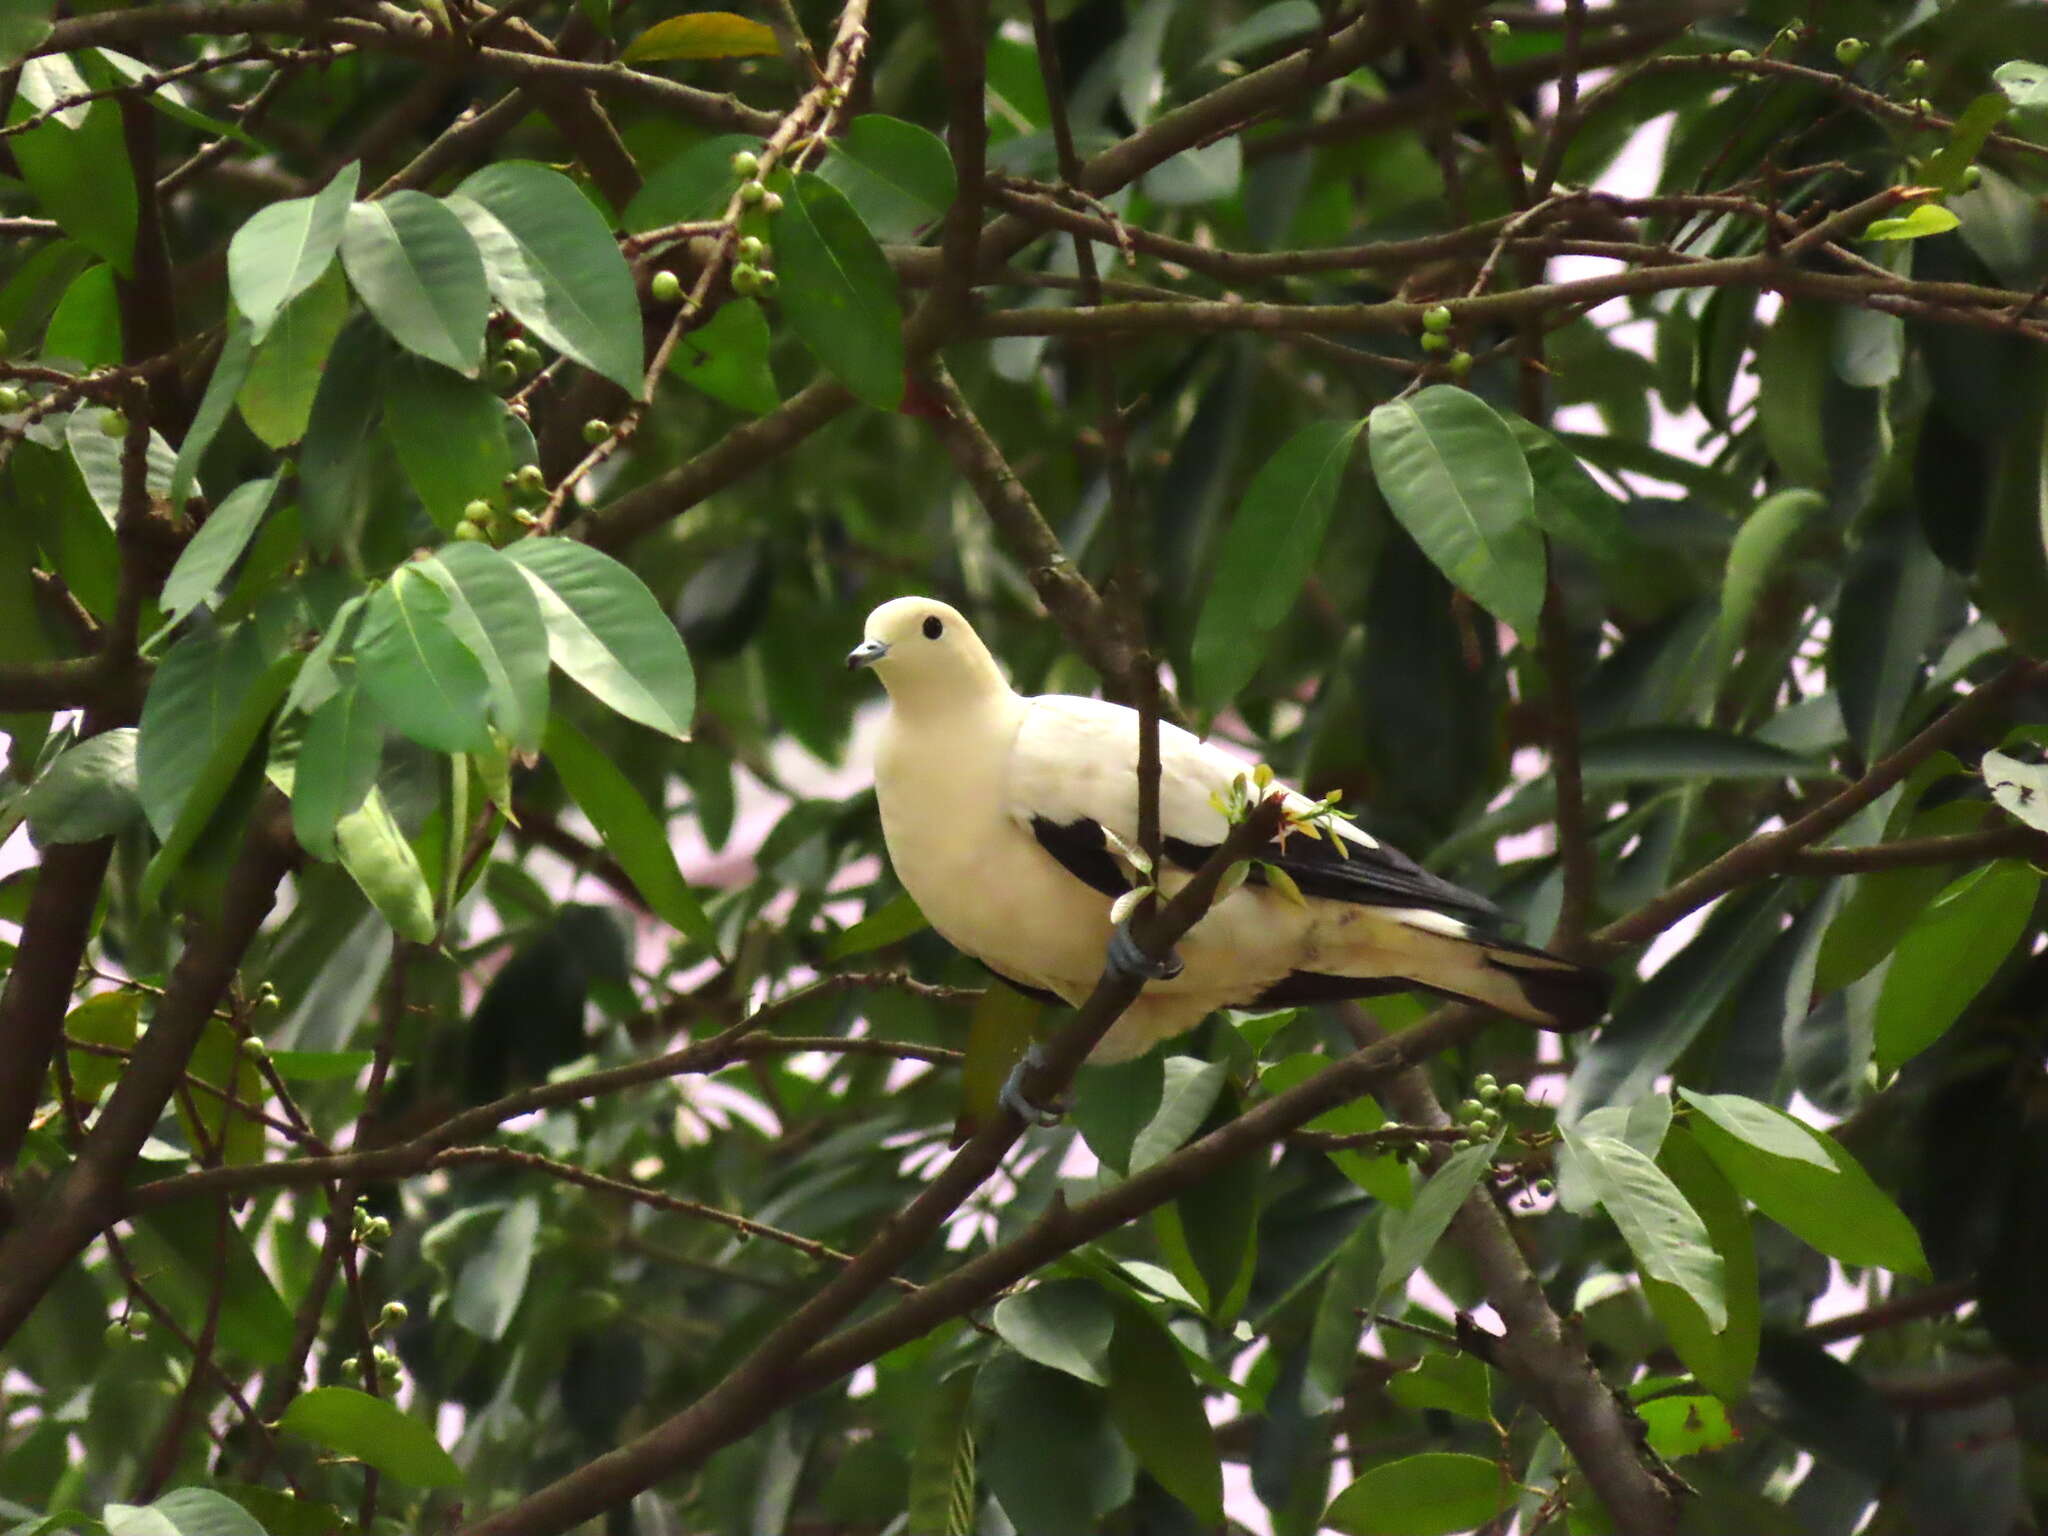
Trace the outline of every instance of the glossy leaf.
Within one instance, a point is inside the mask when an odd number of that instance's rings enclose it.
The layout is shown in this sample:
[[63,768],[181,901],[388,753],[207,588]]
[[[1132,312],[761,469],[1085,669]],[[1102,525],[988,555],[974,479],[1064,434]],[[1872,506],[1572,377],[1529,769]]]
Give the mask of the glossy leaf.
[[489,166],[466,179],[446,201],[468,231],[482,257],[492,297],[551,346],[636,396],[642,388],[643,363],[638,301],[624,259],[597,211],[567,177],[531,162],[506,161]]
[[408,481],[438,527],[452,535],[472,500],[498,501],[504,497],[504,478],[520,468],[509,434],[511,419],[503,401],[490,389],[441,367],[394,360],[384,374],[385,406],[380,424]]
[[673,376],[718,401],[757,416],[774,409],[782,400],[769,364],[771,339],[768,324],[758,302],[736,298],[723,303],[708,322],[684,334],[670,355],[668,369]]
[[491,302],[482,259],[462,221],[442,202],[417,191],[401,190],[372,202],[349,207],[339,249],[349,280],[369,310],[398,344],[431,361],[473,378],[484,357],[484,330]]
[[904,343],[895,277],[878,246],[843,193],[814,173],[796,176],[780,210],[771,220],[781,310],[791,329],[820,363],[858,397],[884,410],[895,410],[903,396]]
[[158,669],[143,706],[136,755],[139,791],[145,812],[159,839],[168,837],[217,744],[230,733],[240,703],[263,674],[266,665],[258,639],[250,626],[223,628],[208,626],[194,629],[169,650]]
[[1686,1130],[1676,1125],[1666,1134],[1657,1163],[1705,1224],[1713,1250],[1721,1257],[1727,1316],[1725,1327],[1714,1328],[1696,1298],[1685,1289],[1647,1275],[1642,1280],[1643,1294],[1679,1357],[1700,1384],[1726,1401],[1737,1402],[1746,1395],[1757,1357],[1762,1309],[1758,1278],[1758,1262],[1749,1213],[1730,1182]]
[[301,846],[317,857],[330,860],[337,857],[334,830],[339,821],[362,806],[375,784],[383,740],[383,723],[356,680],[352,665],[341,688],[310,714],[296,763],[291,795],[293,831]]
[[1970,872],[1941,892],[1904,934],[1885,973],[1874,1021],[1875,1052],[1879,1068],[1890,1072],[1942,1037],[1995,973],[2030,924],[2042,876],[2023,860],[2005,859]]
[[494,1216],[482,1244],[463,1261],[449,1294],[449,1316],[477,1337],[493,1341],[503,1338],[526,1295],[540,1224],[540,1204],[530,1197],[512,1201]]
[[684,59],[718,59],[774,56],[778,50],[772,29],[757,21],[726,11],[692,11],[666,18],[641,32],[621,53],[622,61],[629,64]]
[[368,506],[371,477],[370,447],[383,404],[381,385],[389,355],[389,342],[360,315],[336,339],[326,358],[312,403],[299,456],[299,497],[307,544],[317,553],[336,554],[354,543]]
[[945,142],[926,128],[878,113],[854,117],[830,143],[830,152],[818,166],[818,175],[841,191],[877,241],[887,244],[910,241],[939,223],[956,195],[956,172]]
[[361,806],[338,819],[333,829],[336,856],[348,874],[400,938],[419,944],[433,944],[439,931],[433,898],[417,854],[401,832],[380,790],[373,786]]
[[515,564],[486,544],[456,542],[413,562],[412,568],[440,587],[450,602],[445,621],[450,632],[483,667],[489,690],[489,718],[515,751],[530,754],[539,750],[548,715],[548,635],[534,591]]
[[[100,1045],[126,1051],[133,1047],[138,1032],[142,995],[137,991],[123,989],[97,993],[70,1010],[63,1020],[63,1034],[69,1043]],[[118,1079],[126,1065],[122,1061],[72,1048],[65,1053],[73,1096],[84,1105],[96,1104],[102,1093]],[[53,1098],[56,1087],[53,1070],[50,1092]]]
[[1452,386],[1433,386],[1410,398],[1379,405],[1369,419],[1371,461],[1381,490],[1399,521],[1428,557],[1464,593],[1524,636],[1534,635],[1546,588],[1544,550],[1534,519],[1534,488],[1526,459],[1508,426],[1478,397]]
[[1980,762],[1980,770],[1994,802],[2015,818],[2039,830],[2048,830],[2048,766],[2023,762],[2003,752],[1991,751],[1984,754]]
[[230,241],[228,252],[228,281],[237,309],[250,323],[253,342],[262,343],[282,310],[323,275],[336,256],[360,173],[360,166],[353,161],[334,176],[318,195],[272,203],[249,218]]
[[1097,1386],[1111,1385],[1110,1343],[1119,1324],[1108,1300],[1093,1282],[1073,1280],[1044,1282],[1000,1300],[989,1316],[999,1338],[1024,1357]]
[[1422,1265],[1490,1164],[1499,1142],[1491,1141],[1458,1150],[1433,1172],[1417,1192],[1409,1210],[1386,1212],[1381,1221],[1382,1260],[1375,1311]]
[[[348,317],[350,306],[347,284],[338,268],[333,268],[278,313],[266,337],[251,355],[246,378],[236,387],[235,402],[240,416],[258,438],[273,449],[299,440],[306,434],[324,365]],[[253,336],[245,321],[241,329]]]
[[1142,1469],[1205,1522],[1214,1526],[1223,1519],[1223,1476],[1218,1448],[1205,1409],[1204,1394],[1192,1376],[1172,1335],[1155,1317],[1134,1302],[1119,1307],[1108,1353],[1108,1405],[1111,1421]]
[[1711,1329],[1718,1333],[1728,1322],[1722,1261],[1713,1248],[1704,1223],[1664,1173],[1644,1153],[1618,1137],[1582,1134],[1570,1126],[1561,1126],[1564,1143],[1602,1207],[1614,1221],[1645,1274],[1684,1290],[1695,1300]]
[[171,476],[168,498],[174,506],[182,506],[196,482],[200,461],[224,424],[252,368],[254,357],[252,329],[238,316],[229,323],[226,337],[208,380],[206,389],[178,451]]
[[1103,1394],[1068,1375],[1048,1370],[1014,1355],[999,1354],[982,1367],[973,1390],[981,1476],[1020,1536],[1067,1536],[1096,1528],[1101,1516],[1128,1500],[1134,1473],[1132,1458],[1111,1426]]
[[315,1445],[328,1452],[359,1461],[399,1481],[421,1488],[458,1487],[461,1473],[426,1423],[407,1414],[391,1402],[348,1387],[331,1386],[312,1389],[293,1398],[278,1422],[279,1432]]
[[1711,1094],[1680,1088],[1678,1092],[1684,1101],[1728,1133],[1773,1156],[1805,1162],[1822,1169],[1833,1169],[1832,1159],[1813,1132],[1764,1103],[1738,1095]]
[[1535,520],[1547,536],[1571,544],[1600,562],[1624,557],[1633,543],[1614,498],[1590,475],[1576,455],[1555,436],[1516,414],[1504,417],[1524,453],[1532,479]]
[[46,359],[63,359],[90,369],[118,364],[123,355],[122,329],[113,268],[101,263],[87,269],[74,279],[52,314],[41,347]]
[[679,223],[722,217],[737,186],[731,166],[735,153],[757,151],[760,141],[749,134],[723,134],[699,140],[653,169],[622,215],[623,228],[637,234]]
[[558,713],[548,722],[546,754],[572,796],[654,913],[701,946],[715,952],[719,945],[707,917],[679,871],[664,826],[623,773]]
[[551,662],[605,705],[632,720],[682,741],[689,738],[695,695],[694,676],[689,657],[674,627],[638,576],[598,550],[565,538],[528,538],[511,545],[504,553],[525,575],[540,605]]
[[971,1536],[976,1512],[976,1445],[971,1409],[975,1376],[971,1369],[958,1371],[939,1384],[921,1411],[909,1465],[908,1491],[905,1502],[909,1531],[917,1536]]
[[[65,113],[8,139],[14,161],[41,211],[123,277],[132,274],[139,205],[117,103],[102,99],[79,111],[71,122]],[[21,65],[20,84],[8,116],[16,124],[58,99],[82,93],[86,84],[64,57],[42,56]]]
[[490,681],[481,662],[457,634],[451,618],[456,603],[443,586],[412,565],[402,566],[369,599],[354,650],[362,683],[383,718],[397,731],[434,750],[453,753],[483,751],[489,747]]
[[1346,1536],[1451,1536],[1485,1524],[1513,1505],[1516,1493],[1514,1482],[1496,1462],[1475,1455],[1453,1452],[1425,1452],[1377,1465],[1352,1481],[1331,1500],[1322,1523]]
[[880,908],[870,912],[859,921],[833,937],[827,947],[828,959],[841,960],[891,946],[930,926],[921,911],[907,893],[899,892]]
[[87,842],[118,832],[143,816],[136,759],[138,732],[133,728],[114,728],[70,746],[39,774],[17,806],[38,844]]
[[268,1536],[263,1526],[236,1502],[211,1488],[185,1487],[167,1492],[145,1507],[109,1502],[101,1518],[109,1536]]
[[274,497],[278,482],[275,477],[246,483],[229,493],[188,543],[165,580],[159,601],[168,622],[175,622],[211,597],[245,552]]
[[1767,496],[1741,524],[1730,546],[1722,582],[1720,605],[1720,648],[1723,668],[1732,660],[1747,635],[1759,600],[1770,586],[1784,575],[1790,552],[1803,533],[1826,509],[1826,499],[1815,491],[1794,488]]
[[1255,476],[1222,541],[1193,640],[1190,692],[1206,709],[1221,709],[1248,682],[1264,658],[1272,633],[1295,607],[1304,581],[1316,562],[1361,422],[1322,421],[1308,425],[1282,446]]
[[1691,1123],[1692,1133],[1739,1191],[1759,1209],[1821,1251],[1851,1265],[1878,1265],[1898,1272],[1924,1276],[1928,1271],[1917,1233],[1889,1197],[1880,1190],[1852,1157],[1824,1132],[1808,1131],[1828,1155],[1832,1167],[1823,1170],[1802,1159],[1780,1157],[1726,1131],[1710,1119],[1700,1118]]
[[1912,240],[1945,233],[1955,229],[1961,221],[1954,212],[1940,204],[1928,203],[1917,207],[1905,215],[1874,220],[1863,230],[1863,237],[1876,240]]

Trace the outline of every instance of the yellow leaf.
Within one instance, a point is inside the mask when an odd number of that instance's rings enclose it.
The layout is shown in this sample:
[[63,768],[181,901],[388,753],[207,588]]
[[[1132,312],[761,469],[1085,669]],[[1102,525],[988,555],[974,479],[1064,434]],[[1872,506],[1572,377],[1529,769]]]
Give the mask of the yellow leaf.
[[679,59],[716,59],[775,55],[779,51],[770,27],[730,12],[708,11],[682,14],[660,22],[638,35],[624,51],[622,58],[627,63]]
[[1305,908],[1307,904],[1304,896],[1297,884],[1287,872],[1275,865],[1262,864],[1269,886],[1277,893],[1295,905]]

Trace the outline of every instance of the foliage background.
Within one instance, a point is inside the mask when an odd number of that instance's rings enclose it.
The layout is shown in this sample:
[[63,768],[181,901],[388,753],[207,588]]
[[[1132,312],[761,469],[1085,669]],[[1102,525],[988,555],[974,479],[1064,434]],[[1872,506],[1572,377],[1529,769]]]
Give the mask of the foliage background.
[[[19,866],[0,883],[1,1514],[25,1531],[895,1532],[2030,1531],[2041,1513],[2042,941],[2044,485],[2048,15],[2012,0],[1783,4],[868,3],[674,15],[614,1],[89,5],[0,7],[6,90],[0,393],[0,823]],[[1132,1067],[1081,1071],[1067,1123],[1028,1131],[987,1103],[1033,1017],[928,932],[889,877],[857,741],[871,692],[836,669],[870,605],[909,590],[960,601],[1024,688],[1106,692],[1232,741],[1622,979],[1612,1022],[1564,1045],[1416,998],[1215,1021]],[[1126,1001],[1111,984],[1053,1036],[1049,1095]],[[1625,149],[1656,171],[1639,196],[1595,192]]]

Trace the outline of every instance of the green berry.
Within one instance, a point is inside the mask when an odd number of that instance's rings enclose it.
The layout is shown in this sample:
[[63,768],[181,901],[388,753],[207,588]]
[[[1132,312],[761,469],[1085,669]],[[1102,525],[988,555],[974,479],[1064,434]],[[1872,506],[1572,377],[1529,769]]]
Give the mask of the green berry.
[[742,150],[733,155],[730,162],[733,175],[743,181],[752,181],[757,175],[760,165],[759,159],[754,153]]
[[1477,1098],[1466,1098],[1459,1103],[1453,1112],[1454,1118],[1458,1121],[1468,1123],[1474,1121],[1483,1113],[1484,1107]]
[[1926,117],[1934,115],[1935,110],[1933,102],[1926,98],[1918,98],[1908,104],[1911,110],[1919,116]]
[[455,540],[461,542],[490,542],[490,532],[482,525],[465,521],[458,524],[452,535]]
[[1983,174],[1981,167],[1974,164],[1964,167],[1961,178],[1961,185],[1964,190],[1974,190],[1982,184]]
[[146,1312],[136,1311],[128,1314],[125,1320],[126,1330],[132,1338],[139,1339],[148,1336],[153,1326],[153,1318]]
[[1483,1072],[1476,1075],[1473,1080],[1475,1090],[1497,1086],[1498,1080],[1493,1074]]
[[255,1036],[247,1036],[238,1043],[241,1053],[256,1061],[262,1061],[268,1057],[268,1048],[263,1040]]
[[1868,44],[1862,39],[1855,37],[1845,37],[1835,44],[1834,54],[1838,62],[1845,67],[1853,67],[1865,57],[1868,51]]
[[1419,339],[1420,348],[1427,353],[1439,353],[1449,350],[1452,344],[1448,336],[1438,331],[1430,330],[1424,332]]
[[359,1357],[352,1356],[343,1358],[340,1364],[340,1369],[342,1376],[350,1378],[359,1378],[361,1363]]
[[1749,49],[1735,48],[1728,51],[1725,56],[1728,62],[1738,64],[1745,64],[1754,61],[1755,56]]
[[1537,1195],[1547,1197],[1555,1192],[1554,1180],[1546,1177],[1535,1181],[1533,1188]]
[[375,1217],[364,1223],[363,1236],[364,1241],[371,1244],[381,1243],[389,1239],[392,1229],[388,1218]]
[[595,446],[606,441],[612,434],[611,424],[599,418],[592,418],[585,423],[582,429],[583,440],[589,445]]
[[1510,35],[1512,30],[1508,22],[1502,18],[1493,18],[1489,24],[1489,30],[1495,37],[1505,37]]
[[404,1302],[390,1301],[381,1309],[379,1326],[386,1328],[396,1327],[404,1323],[410,1314]]
[[657,302],[665,304],[675,303],[682,298],[682,287],[679,279],[674,272],[665,269],[655,272],[650,281],[650,293]]
[[471,525],[488,525],[494,515],[492,506],[487,500],[475,499],[466,504],[463,514],[464,523]]
[[1799,42],[1800,32],[1797,22],[1782,27],[1774,39],[1774,45],[1789,48],[1794,46]]
[[11,385],[9,386],[0,386],[0,413],[13,413],[22,410],[27,402],[27,398],[23,391]]
[[519,370],[516,364],[509,359],[502,358],[492,364],[490,370],[490,377],[493,384],[503,388],[518,382]]
[[1521,1083],[1511,1083],[1504,1088],[1503,1093],[1504,1102],[1511,1107],[1522,1107],[1528,1103],[1526,1088]]
[[100,413],[98,422],[101,433],[111,438],[122,438],[127,434],[129,423],[125,413],[116,409],[106,409]]
[[530,463],[519,467],[513,478],[518,489],[529,494],[539,494],[546,490],[546,481],[544,473],[539,465]]
[[758,269],[748,265],[739,265],[733,271],[731,277],[731,285],[734,292],[742,296],[750,296],[758,292],[760,274]]
[[771,269],[757,269],[757,289],[760,294],[765,295],[772,293],[778,285],[778,278],[776,272]]
[[1496,1085],[1490,1082],[1478,1088],[1477,1095],[1483,1104],[1490,1107],[1498,1103],[1501,1097],[1501,1089]]
[[1450,329],[1453,319],[1452,312],[1448,306],[1441,304],[1430,306],[1423,314],[1422,323],[1425,330],[1432,333],[1443,333]]
[[377,1369],[381,1382],[387,1386],[395,1385],[402,1376],[403,1369],[401,1362],[395,1357],[378,1360]]
[[758,262],[767,252],[766,243],[758,237],[749,235],[739,239],[736,249],[738,257],[744,262]]
[[764,203],[768,191],[759,180],[748,180],[743,182],[739,189],[739,199],[744,206],[755,207]]
[[1446,362],[1446,366],[1452,377],[1461,379],[1468,375],[1473,365],[1473,358],[1469,352],[1461,350],[1452,354]]
[[1908,82],[1916,82],[1924,78],[1928,72],[1929,66],[1924,58],[1915,57],[1905,61],[1901,68],[1902,79]]
[[103,1343],[110,1348],[118,1347],[126,1344],[132,1338],[124,1322],[117,1319],[108,1324],[103,1333]]
[[772,215],[779,213],[783,207],[783,200],[779,194],[769,191],[761,201],[762,212]]

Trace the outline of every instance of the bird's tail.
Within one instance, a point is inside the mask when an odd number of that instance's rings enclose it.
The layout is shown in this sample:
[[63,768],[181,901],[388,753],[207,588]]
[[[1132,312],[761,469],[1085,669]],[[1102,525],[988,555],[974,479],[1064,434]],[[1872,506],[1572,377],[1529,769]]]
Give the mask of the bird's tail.
[[1567,1034],[1592,1027],[1606,1015],[1613,981],[1605,972],[1511,940],[1474,933],[1463,937],[1417,935],[1425,941],[1417,947],[1427,962],[1416,966],[1409,979],[1429,989],[1490,1008],[1545,1030]]

